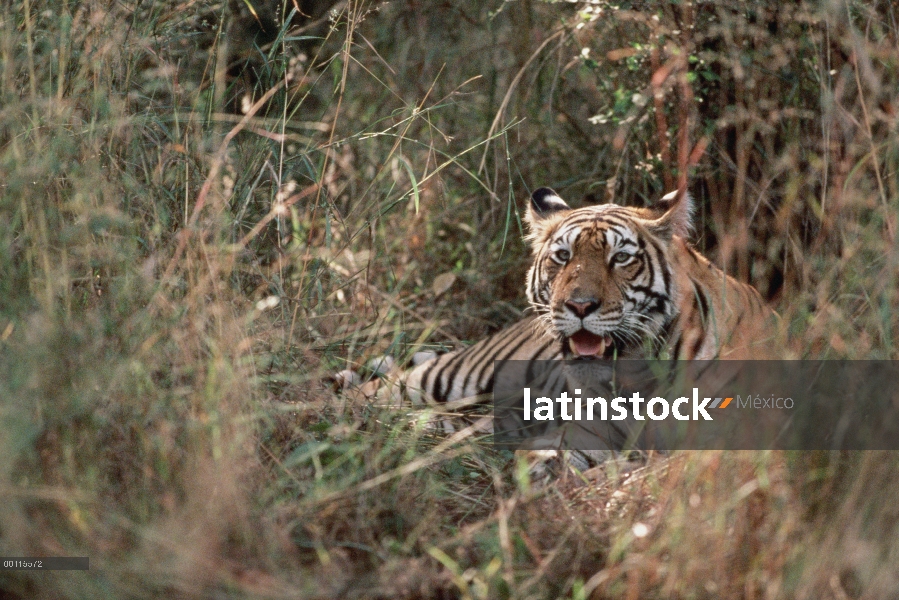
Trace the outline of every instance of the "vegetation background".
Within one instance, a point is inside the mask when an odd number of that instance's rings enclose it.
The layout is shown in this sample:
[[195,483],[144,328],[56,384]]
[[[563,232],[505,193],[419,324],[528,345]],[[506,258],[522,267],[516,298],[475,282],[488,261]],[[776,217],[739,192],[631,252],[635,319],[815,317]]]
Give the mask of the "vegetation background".
[[584,486],[573,476],[543,490],[532,487],[523,468],[467,433],[436,439],[424,427],[429,417],[334,393],[325,376],[388,352],[402,361],[420,348],[469,342],[516,320],[525,306],[520,212],[531,188],[553,186],[573,203],[607,201],[641,205],[682,184],[698,199],[696,245],[730,273],[757,286],[782,314],[793,334],[787,357],[897,358],[899,15],[891,0],[644,2],[439,1],[14,0],[0,7],[0,451],[0,556],[90,556],[88,572],[0,571],[2,598],[560,597],[583,598],[884,598],[899,596],[899,462],[893,453],[684,453],[624,477],[610,473]]

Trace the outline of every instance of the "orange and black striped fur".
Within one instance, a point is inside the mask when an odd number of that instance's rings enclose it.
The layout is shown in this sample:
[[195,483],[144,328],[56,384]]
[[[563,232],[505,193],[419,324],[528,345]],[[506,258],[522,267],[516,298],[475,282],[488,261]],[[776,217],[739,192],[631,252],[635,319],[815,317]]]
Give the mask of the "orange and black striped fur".
[[688,194],[668,194],[652,208],[624,207],[610,204],[571,209],[553,190],[542,188],[533,193],[527,217],[533,260],[527,279],[527,296],[536,314],[468,348],[434,358],[410,370],[403,379],[407,393],[414,402],[447,402],[492,392],[493,360],[531,360],[567,358],[655,357],[677,359],[737,359],[770,357],[775,343],[776,316],[752,286],[734,280],[695,250],[685,239],[690,229],[691,206]]

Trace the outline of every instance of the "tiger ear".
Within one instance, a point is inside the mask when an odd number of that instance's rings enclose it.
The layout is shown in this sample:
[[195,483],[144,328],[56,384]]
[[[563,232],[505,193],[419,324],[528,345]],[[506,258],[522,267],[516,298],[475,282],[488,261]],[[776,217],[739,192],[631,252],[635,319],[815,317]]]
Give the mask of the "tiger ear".
[[525,219],[530,229],[532,235],[538,235],[550,224],[556,220],[551,217],[557,216],[563,212],[570,210],[569,206],[556,192],[549,188],[538,188],[533,192]]
[[693,200],[685,189],[682,194],[677,191],[671,192],[662,197],[652,209],[661,216],[646,223],[652,233],[664,239],[670,240],[673,234],[683,238],[689,237],[693,230]]

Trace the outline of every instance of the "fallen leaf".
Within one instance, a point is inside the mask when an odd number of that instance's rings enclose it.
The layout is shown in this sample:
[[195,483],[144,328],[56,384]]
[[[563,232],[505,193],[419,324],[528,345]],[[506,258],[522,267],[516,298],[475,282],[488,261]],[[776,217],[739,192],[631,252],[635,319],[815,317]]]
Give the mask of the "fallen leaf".
[[438,297],[447,292],[455,282],[457,277],[453,272],[448,272],[439,275],[435,278],[432,284],[432,290],[435,296]]

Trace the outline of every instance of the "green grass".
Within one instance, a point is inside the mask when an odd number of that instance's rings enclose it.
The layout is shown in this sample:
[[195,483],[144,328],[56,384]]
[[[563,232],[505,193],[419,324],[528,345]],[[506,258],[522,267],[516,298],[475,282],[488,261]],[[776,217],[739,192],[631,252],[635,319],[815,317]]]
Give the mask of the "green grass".
[[403,359],[422,347],[454,347],[512,323],[525,307],[522,278],[528,261],[519,214],[530,190],[549,184],[571,200],[647,204],[686,177],[699,205],[696,244],[718,264],[761,289],[791,327],[790,357],[897,359],[897,275],[899,26],[891,3],[705,4],[433,3],[340,3],[316,27],[268,22],[275,9],[261,3],[27,1],[0,8],[0,452],[0,556],[88,555],[90,572],[0,572],[0,590],[10,597],[262,597],[881,598],[896,596],[897,462],[893,453],[690,453],[653,461],[635,476],[533,490],[510,456],[480,443],[474,434],[437,438],[425,427],[427,417],[336,394],[325,377],[386,352]]

